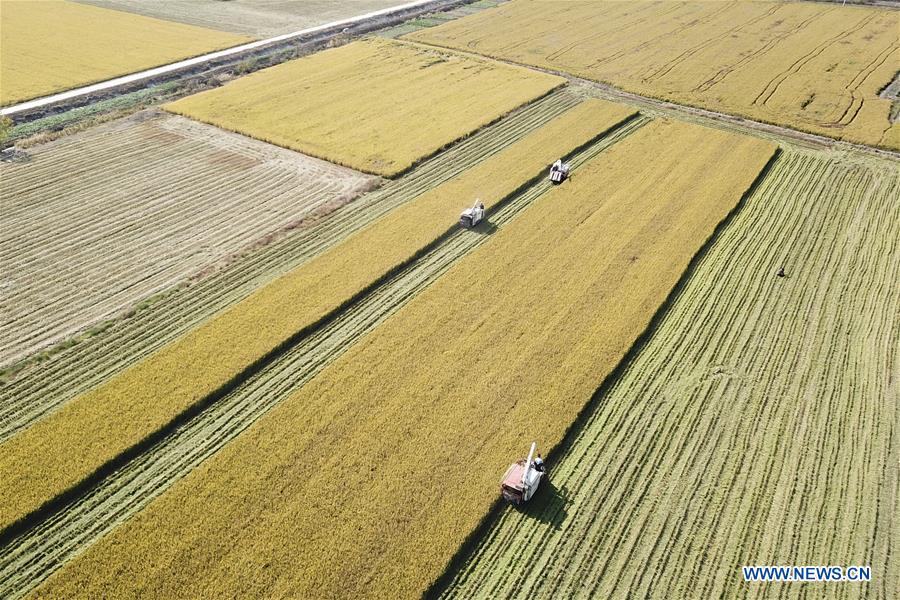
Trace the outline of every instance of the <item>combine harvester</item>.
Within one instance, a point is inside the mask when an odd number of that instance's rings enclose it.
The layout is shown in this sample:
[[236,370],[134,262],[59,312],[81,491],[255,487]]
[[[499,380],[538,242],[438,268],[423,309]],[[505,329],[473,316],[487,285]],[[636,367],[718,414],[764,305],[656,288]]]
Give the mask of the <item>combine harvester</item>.
[[505,500],[514,505],[520,505],[531,499],[536,491],[546,471],[543,461],[539,454],[535,460],[536,442],[533,441],[527,459],[521,459],[510,465],[501,481],[501,495]]
[[570,163],[563,163],[561,159],[559,159],[551,166],[549,175],[550,181],[555,185],[561,184],[566,178],[567,180],[570,170]]
[[459,222],[462,227],[467,228],[475,227],[478,223],[484,219],[485,213],[484,205],[480,200],[476,200],[472,207],[466,209],[461,213]]

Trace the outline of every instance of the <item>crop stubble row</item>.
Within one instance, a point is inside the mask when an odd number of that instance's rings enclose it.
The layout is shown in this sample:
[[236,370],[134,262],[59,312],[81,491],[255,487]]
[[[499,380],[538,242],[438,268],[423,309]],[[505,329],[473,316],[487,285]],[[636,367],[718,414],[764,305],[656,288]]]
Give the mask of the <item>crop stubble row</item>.
[[0,238],[0,259],[6,291],[0,300],[0,314],[4,314],[0,337],[0,364],[8,364],[129,309],[141,300],[197,274],[259,240],[295,225],[304,219],[333,210],[375,185],[375,178],[175,116],[149,111],[31,149],[28,163],[0,163],[0,193],[4,198],[4,226]]
[[0,444],[0,526],[5,528],[77,485],[96,470],[161,429],[184,412],[192,409],[261,364],[300,335],[305,335],[323,319],[352,302],[371,285],[411,259],[455,225],[461,200],[479,196],[489,209],[543,171],[555,159],[598,137],[601,133],[634,114],[632,109],[598,100],[587,100],[485,161],[389,213],[306,264],[282,276],[108,382],[70,402],[60,410]]
[[[527,512],[506,511],[468,559],[446,592],[447,598],[596,596],[794,598],[792,584],[743,584],[739,567],[749,564],[833,564],[873,566],[872,583],[832,585],[815,589],[829,598],[897,597],[897,529],[900,407],[897,381],[900,291],[900,214],[896,209],[900,180],[896,164],[835,154],[788,150],[700,264],[646,346],[606,395],[552,472],[554,491]],[[786,265],[787,279],[773,276],[779,265]]]
[[395,207],[408,201],[497,152],[572,107],[579,100],[565,89],[516,112],[428,161],[409,174],[359,198],[310,227],[288,233],[286,237],[248,254],[188,286],[175,289],[153,304],[128,318],[115,321],[105,330],[55,354],[49,360],[28,367],[20,374],[0,387],[0,442],[76,395],[94,387],[195,326],[213,314],[244,298],[253,290],[311,259]]
[[[257,419],[318,373],[359,339],[373,329],[440,276],[458,259],[488,239],[492,227],[501,228],[549,188],[549,183],[543,180],[489,215],[490,226],[473,231],[460,230],[416,262],[368,295],[332,323],[317,331],[200,415],[186,423],[162,442],[102,481],[81,498],[4,547],[0,568],[0,595],[17,597],[36,586],[66,561],[78,554],[103,535],[138,511],[204,460],[212,455]],[[640,117],[630,121],[572,158],[573,174],[584,163],[644,125],[648,119]]]

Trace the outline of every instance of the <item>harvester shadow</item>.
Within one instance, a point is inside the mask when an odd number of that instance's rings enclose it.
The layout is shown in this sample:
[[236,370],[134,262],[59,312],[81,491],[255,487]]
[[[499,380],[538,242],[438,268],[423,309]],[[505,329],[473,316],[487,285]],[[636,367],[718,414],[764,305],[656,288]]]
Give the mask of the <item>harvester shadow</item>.
[[560,488],[556,486],[552,479],[544,479],[532,500],[522,506],[520,512],[529,518],[551,527],[555,530],[560,530],[562,524],[568,516],[567,506],[571,501],[569,492],[567,487]]
[[496,232],[498,228],[496,224],[485,219],[473,228],[472,227],[472,231],[481,235],[491,235]]
[[[552,472],[554,464],[560,464],[571,452],[580,432],[588,425],[594,415],[604,404],[612,387],[619,381],[636,358],[654,336],[670,309],[680,297],[700,264],[722,233],[731,223],[771,170],[783,152],[778,147],[733,208],[715,228],[711,235],[706,239],[692,258],[676,284],[653,315],[648,326],[638,337],[618,364],[603,380],[582,409],[567,429],[560,443],[546,453],[545,460]],[[499,522],[502,511],[502,504],[498,499],[479,524],[470,534],[448,563],[444,572],[424,594],[424,598],[438,598],[448,587],[480,545]],[[540,488],[532,502],[547,503],[547,507],[543,509],[537,504],[523,511],[542,521],[553,518],[550,507],[553,502],[561,502],[561,514],[554,523],[558,526],[563,522],[567,514],[564,507],[568,502],[568,493],[565,487],[561,492],[556,488],[543,499],[542,494],[552,490],[549,485],[546,490]]]

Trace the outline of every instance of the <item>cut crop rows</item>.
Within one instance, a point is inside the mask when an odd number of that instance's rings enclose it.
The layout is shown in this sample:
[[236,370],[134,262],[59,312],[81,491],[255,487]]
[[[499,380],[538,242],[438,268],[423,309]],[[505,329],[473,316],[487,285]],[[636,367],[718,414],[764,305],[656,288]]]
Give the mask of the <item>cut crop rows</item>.
[[[380,286],[332,322],[303,340],[262,371],[198,416],[185,423],[162,442],[102,480],[87,493],[37,526],[3,546],[0,564],[0,596],[17,597],[35,586],[61,565],[136,512],[232,439],[262,415],[298,388],[446,271],[459,258],[488,239],[492,228],[501,228],[549,188],[549,183],[542,181],[511,200],[489,216],[489,226],[473,231],[460,230],[424,256]],[[572,164],[575,169],[643,125],[647,119],[639,116],[573,157]]]
[[[816,598],[898,598],[898,471],[900,467],[900,389],[898,385],[900,306],[900,176],[896,164],[825,153],[787,151],[699,264],[649,340],[618,380],[595,400],[594,409],[550,471],[552,484],[527,511],[506,510],[466,561],[445,593],[448,598],[621,597],[660,598],[794,598],[800,585]],[[872,583],[806,584],[747,584],[742,581],[741,565],[872,565]],[[787,278],[774,276],[783,264]]]
[[7,292],[0,299],[3,321],[0,336],[0,364],[8,364],[133,307],[139,301],[194,276],[244,248],[314,216],[323,216],[375,185],[375,178],[175,116],[149,111],[32,149],[28,163],[0,163],[0,194],[3,198],[3,229],[0,235],[0,263]]
[[[531,434],[551,449],[594,391],[597,379],[617,364],[680,277],[691,258],[755,180],[776,149],[772,143],[684,124],[654,121],[584,165],[572,179],[542,197],[348,351],[168,491],[51,577],[38,593],[53,597],[109,595],[123,576],[137,589],[151,589],[155,595],[218,596],[224,594],[277,597],[417,597],[440,573],[450,556],[480,521],[496,497],[496,481],[510,457],[524,451],[522,437]],[[678,150],[687,147],[695,149],[688,162]]]
[[332,213],[327,219],[294,231],[268,245],[250,252],[219,270],[189,285],[175,289],[131,317],[110,322],[107,328],[71,347],[59,350],[46,361],[28,366],[22,373],[0,387],[0,441],[76,395],[94,387],[194,327],[213,314],[244,298],[255,289],[306,262],[395,207],[409,201],[518,140],[579,102],[578,98],[563,90],[515,113],[426,162],[400,180],[393,181]]

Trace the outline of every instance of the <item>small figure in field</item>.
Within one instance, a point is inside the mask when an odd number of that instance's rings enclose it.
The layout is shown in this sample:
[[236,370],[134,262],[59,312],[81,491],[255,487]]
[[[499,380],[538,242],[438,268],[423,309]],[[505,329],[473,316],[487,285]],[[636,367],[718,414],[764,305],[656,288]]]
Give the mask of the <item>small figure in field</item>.
[[533,464],[535,469],[540,472],[544,472],[545,468],[544,466],[544,462],[540,454],[539,455],[538,453],[537,458],[534,459]]
[[782,278],[786,277],[784,266],[780,267],[777,273],[777,276],[781,278]]

